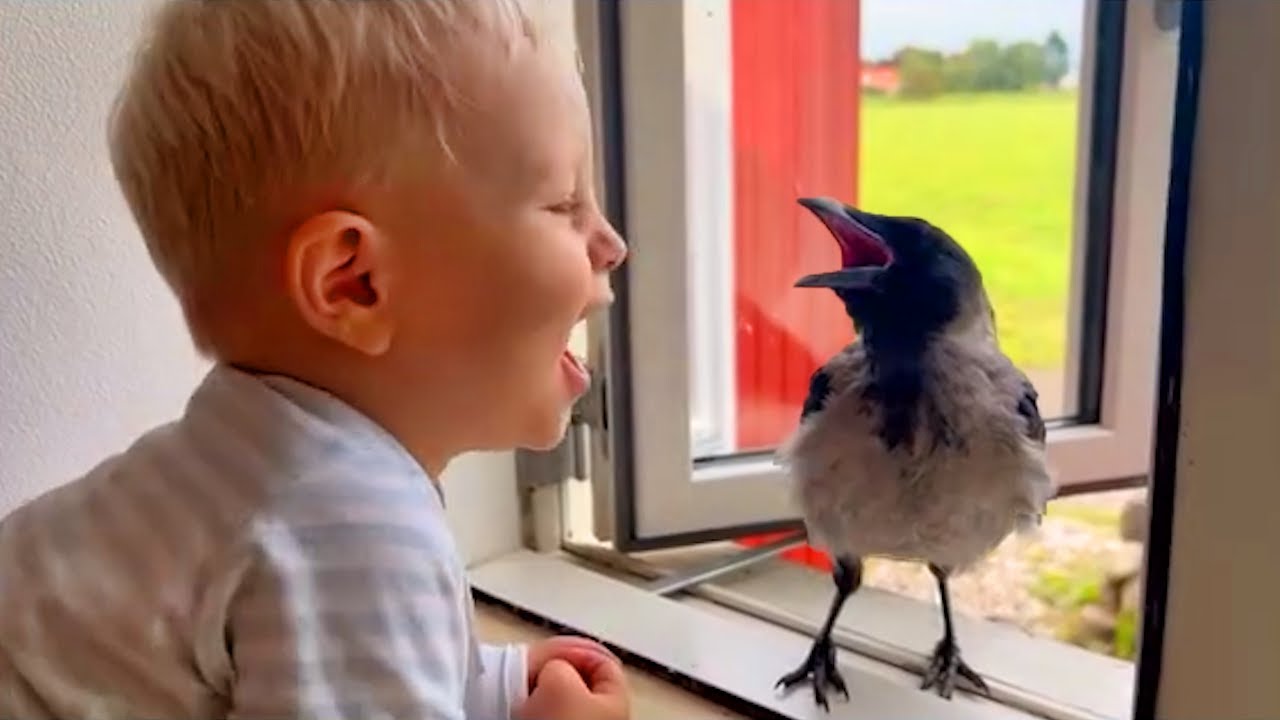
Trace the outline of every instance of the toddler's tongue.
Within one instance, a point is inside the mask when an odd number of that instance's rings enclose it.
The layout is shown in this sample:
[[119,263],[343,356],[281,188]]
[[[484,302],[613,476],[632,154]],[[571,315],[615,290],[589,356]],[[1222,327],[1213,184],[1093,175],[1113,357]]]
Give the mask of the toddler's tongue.
[[586,392],[590,384],[590,374],[582,361],[569,350],[565,350],[561,358],[561,365],[566,374],[572,390],[576,396]]

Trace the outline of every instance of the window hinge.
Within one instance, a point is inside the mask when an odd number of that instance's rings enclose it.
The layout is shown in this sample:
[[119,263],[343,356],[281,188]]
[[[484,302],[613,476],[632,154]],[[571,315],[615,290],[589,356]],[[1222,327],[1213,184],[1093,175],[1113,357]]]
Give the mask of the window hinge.
[[601,373],[593,374],[590,388],[575,404],[573,410],[573,422],[583,425],[587,429],[607,430],[607,382]]
[[584,481],[590,479],[589,458],[591,442],[605,442],[608,428],[607,381],[602,373],[593,373],[590,389],[575,403],[569,429],[569,439],[571,443],[572,470],[570,477]]
[[575,412],[568,427],[565,440],[562,444],[567,445],[568,467],[567,478],[580,481],[585,481],[589,479],[586,457],[590,434],[589,425]]
[[523,450],[517,453],[517,474],[519,487],[528,489],[556,485],[568,479],[583,481],[589,480],[588,461],[588,449],[592,428],[603,422],[603,380],[594,381],[591,389],[578,400],[572,409],[569,423],[563,440],[553,449],[546,451],[531,451]]

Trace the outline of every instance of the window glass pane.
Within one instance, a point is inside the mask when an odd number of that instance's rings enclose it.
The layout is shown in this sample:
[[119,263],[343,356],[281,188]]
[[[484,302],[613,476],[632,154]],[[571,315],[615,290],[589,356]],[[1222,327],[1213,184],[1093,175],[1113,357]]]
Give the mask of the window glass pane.
[[828,195],[877,213],[923,216],[952,234],[976,258],[996,309],[1002,346],[1038,385],[1046,418],[1070,418],[1076,411],[1072,377],[1081,349],[1072,334],[1078,220],[1077,191],[1081,62],[1085,44],[1083,0],[798,0],[732,3],[732,161],[725,163],[724,183],[733,196],[724,236],[690,239],[704,248],[691,254],[691,387],[694,454],[704,458],[772,449],[794,428],[811,371],[855,336],[832,293],[791,287],[801,275],[838,267],[838,248],[818,222],[794,202],[799,195]]

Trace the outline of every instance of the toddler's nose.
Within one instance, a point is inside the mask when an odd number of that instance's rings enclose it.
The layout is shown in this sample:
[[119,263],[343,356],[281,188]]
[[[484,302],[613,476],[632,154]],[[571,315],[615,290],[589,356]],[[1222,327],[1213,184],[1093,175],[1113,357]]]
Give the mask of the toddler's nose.
[[617,269],[624,262],[628,252],[626,244],[620,235],[604,217],[600,216],[596,232],[592,233],[589,249],[589,253],[593,268],[602,272],[610,272]]

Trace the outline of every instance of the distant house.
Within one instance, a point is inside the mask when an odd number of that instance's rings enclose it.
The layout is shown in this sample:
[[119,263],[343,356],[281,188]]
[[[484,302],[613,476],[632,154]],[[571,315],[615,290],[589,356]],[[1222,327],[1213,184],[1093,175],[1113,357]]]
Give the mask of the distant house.
[[889,61],[883,62],[864,61],[861,66],[860,77],[861,89],[890,94],[894,94],[898,92],[901,83],[899,70],[896,64]]

